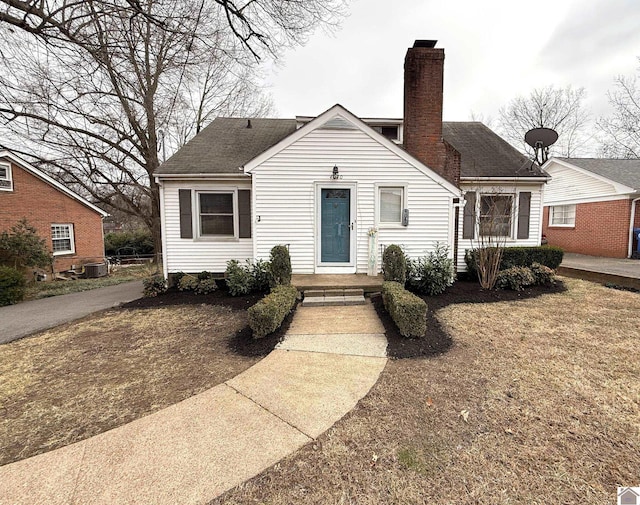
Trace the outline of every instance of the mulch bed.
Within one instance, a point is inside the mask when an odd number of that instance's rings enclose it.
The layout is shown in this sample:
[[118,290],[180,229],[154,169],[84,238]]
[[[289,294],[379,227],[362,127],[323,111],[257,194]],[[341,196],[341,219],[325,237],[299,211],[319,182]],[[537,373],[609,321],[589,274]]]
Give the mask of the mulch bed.
[[[176,305],[216,305],[229,307],[233,310],[246,310],[264,297],[266,293],[253,293],[241,296],[231,296],[223,283],[216,292],[204,295],[195,293],[191,291],[180,291],[174,287],[162,294],[155,297],[142,298],[120,305],[124,309],[137,309],[152,308]],[[278,329],[274,333],[259,339],[253,339],[251,327],[246,326],[228,341],[229,349],[242,356],[256,357],[268,355],[283,338],[290,325],[295,311],[295,306]]]
[[[401,336],[392,319],[385,309],[380,295],[374,295],[371,299],[376,311],[384,326],[388,344],[387,350],[389,357],[396,359],[427,357],[444,353],[452,346],[452,339],[444,330],[435,316],[435,312],[451,304],[470,303],[490,303],[529,299],[545,294],[564,292],[565,288],[562,282],[558,281],[553,286],[534,286],[519,292],[508,290],[483,290],[477,281],[458,280],[442,294],[437,296],[422,296],[429,308],[427,315],[427,331],[424,337],[419,339],[412,339]],[[142,298],[122,305],[122,309],[136,309],[160,307],[174,305],[220,305],[229,307],[233,310],[246,310],[262,298],[265,293],[254,293],[242,296],[232,297],[224,285],[214,292],[206,295],[201,295],[188,291],[182,292],[173,287],[165,293],[156,297]],[[291,323],[295,308],[287,317],[279,329],[272,334],[260,339],[253,339],[251,329],[247,326],[237,333],[229,342],[229,349],[243,356],[267,356],[283,338]]]
[[477,281],[458,280],[441,295],[433,296],[422,296],[428,306],[427,319],[427,331],[423,338],[414,339],[403,337],[399,332],[392,318],[384,308],[381,295],[374,295],[371,299],[377,313],[385,328],[385,332],[388,342],[387,353],[390,358],[401,359],[433,356],[446,352],[451,346],[453,342],[451,338],[444,330],[435,316],[435,312],[451,304],[472,303],[491,303],[529,299],[545,294],[565,292],[566,288],[559,280],[552,286],[534,286],[519,292],[508,290],[486,290],[481,288]]

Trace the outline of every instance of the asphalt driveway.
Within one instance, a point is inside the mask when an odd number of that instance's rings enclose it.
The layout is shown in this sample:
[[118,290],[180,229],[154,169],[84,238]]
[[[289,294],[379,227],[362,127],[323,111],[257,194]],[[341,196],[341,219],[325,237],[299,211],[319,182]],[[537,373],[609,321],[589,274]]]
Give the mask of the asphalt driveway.
[[94,312],[114,307],[141,297],[143,288],[142,281],[134,281],[126,283],[86,291],[25,302],[15,305],[0,307],[0,344],[6,343],[49,328],[81,318]]

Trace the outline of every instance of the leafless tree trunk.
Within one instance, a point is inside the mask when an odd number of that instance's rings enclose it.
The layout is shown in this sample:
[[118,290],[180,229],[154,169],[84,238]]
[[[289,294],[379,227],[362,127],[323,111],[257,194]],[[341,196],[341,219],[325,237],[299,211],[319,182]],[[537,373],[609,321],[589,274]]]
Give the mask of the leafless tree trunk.
[[618,76],[615,80],[615,89],[608,92],[608,100],[613,109],[612,115],[598,119],[598,126],[605,135],[605,139],[602,146],[602,155],[606,157],[619,158],[640,158],[640,90],[638,86],[637,77]]
[[35,161],[45,170],[99,204],[109,205],[125,213],[141,217],[153,234],[157,253],[161,252],[159,190],[152,176],[161,162],[160,152],[171,153],[218,114],[235,113],[249,116],[271,110],[270,101],[262,93],[254,70],[257,61],[264,56],[275,57],[283,46],[304,42],[309,33],[320,24],[330,28],[343,11],[342,0],[280,2],[272,0],[250,0],[240,3],[227,0],[28,0],[0,0],[0,62],[4,70],[0,75],[0,120],[3,124],[3,144],[28,157],[35,152]]
[[583,101],[585,97],[584,87],[575,90],[570,86],[562,89],[549,86],[545,88],[534,89],[528,97],[520,96],[512,100],[499,111],[499,121],[501,133],[515,148],[532,155],[532,150],[524,141],[525,133],[531,129],[543,127],[555,130],[559,135],[558,142],[550,148],[550,153],[560,156],[570,157],[579,155],[587,149],[591,136],[588,132],[590,117],[583,107]]

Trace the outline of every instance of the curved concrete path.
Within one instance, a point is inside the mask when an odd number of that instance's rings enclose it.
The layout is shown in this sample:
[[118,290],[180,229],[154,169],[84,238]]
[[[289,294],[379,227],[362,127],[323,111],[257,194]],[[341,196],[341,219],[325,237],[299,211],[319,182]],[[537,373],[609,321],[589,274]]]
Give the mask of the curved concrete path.
[[126,425],[69,446],[5,466],[0,468],[0,504],[122,504],[126,503],[181,504],[205,503],[257,474],[320,435],[351,410],[376,382],[386,363],[386,341],[383,327],[370,303],[362,306],[340,307],[299,307],[284,341],[264,359],[238,376],[203,393]]
[[143,293],[142,281],[132,281],[126,283],[85,291],[35,300],[8,306],[0,307],[0,344],[24,337],[36,332],[51,328],[86,316],[94,312],[110,308],[140,298]]

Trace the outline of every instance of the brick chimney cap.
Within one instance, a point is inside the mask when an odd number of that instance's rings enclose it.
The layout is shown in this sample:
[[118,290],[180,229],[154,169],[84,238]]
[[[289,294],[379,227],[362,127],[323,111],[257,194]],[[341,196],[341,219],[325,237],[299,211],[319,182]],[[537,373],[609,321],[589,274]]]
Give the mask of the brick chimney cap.
[[423,40],[417,39],[419,40],[415,40],[413,47],[414,48],[434,48],[437,42],[437,40]]

